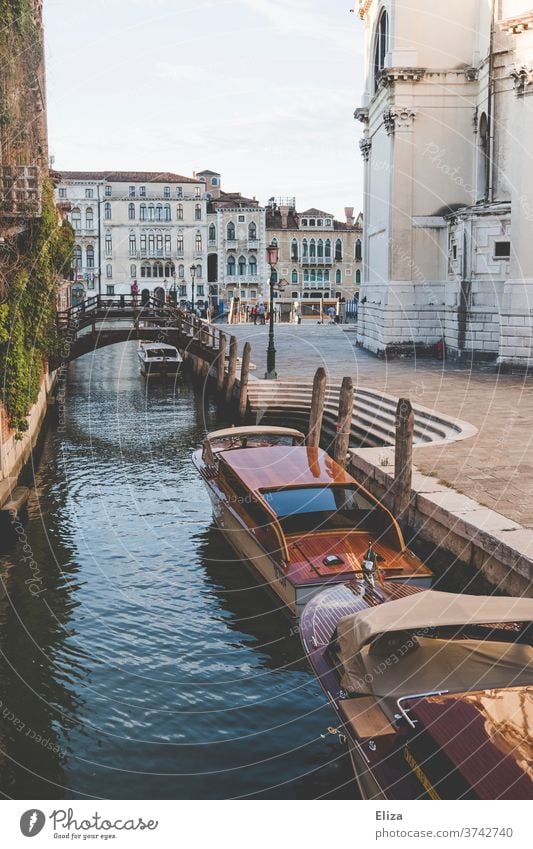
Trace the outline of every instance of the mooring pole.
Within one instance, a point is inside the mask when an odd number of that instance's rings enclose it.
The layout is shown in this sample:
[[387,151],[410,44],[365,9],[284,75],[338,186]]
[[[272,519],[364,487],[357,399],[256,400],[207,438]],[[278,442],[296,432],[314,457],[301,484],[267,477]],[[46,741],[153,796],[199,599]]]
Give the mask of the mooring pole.
[[230,347],[228,369],[225,399],[228,404],[231,402],[236,376],[237,355],[238,347],[237,337],[231,335],[230,340]]
[[394,510],[398,521],[403,527],[409,524],[409,510],[411,498],[412,476],[412,459],[414,424],[415,417],[410,400],[406,398],[400,398],[397,407],[395,423],[396,432],[395,439],[395,463],[394,486]]
[[217,384],[216,382],[217,393],[221,394],[224,388],[225,366],[226,342],[226,335],[221,332],[219,340],[219,351],[217,361]]
[[314,447],[318,447],[320,442],[327,377],[324,367],[319,367],[314,376],[312,393],[311,406],[307,439],[307,445]]
[[345,468],[347,461],[347,456],[352,422],[354,393],[353,384],[351,377],[344,377],[342,383],[339,398],[338,418],[334,443],[334,460]]
[[239,416],[242,421],[245,418],[247,405],[248,393],[249,365],[250,365],[251,347],[250,343],[246,342],[243,349],[242,360],[240,383],[239,408]]

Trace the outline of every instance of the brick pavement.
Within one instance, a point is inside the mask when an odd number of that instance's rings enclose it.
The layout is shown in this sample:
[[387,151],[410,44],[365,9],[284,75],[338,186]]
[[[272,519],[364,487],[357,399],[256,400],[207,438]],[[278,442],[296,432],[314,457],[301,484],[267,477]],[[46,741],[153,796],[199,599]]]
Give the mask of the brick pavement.
[[[533,384],[531,379],[518,375],[497,375],[494,366],[479,366],[469,369],[449,363],[429,362],[421,359],[386,362],[356,347],[354,332],[345,332],[339,325],[276,325],[277,372],[280,377],[297,381],[311,380],[318,366],[323,365],[332,379],[350,375],[355,384],[377,389],[395,396],[409,396],[412,401],[471,423],[479,432],[471,438],[447,444],[415,448],[415,465],[423,474],[433,476],[446,485],[528,528],[533,528]],[[257,366],[254,376],[261,379],[265,370],[268,327],[238,325],[227,329],[238,337],[240,350],[247,339],[252,344],[252,360]]]

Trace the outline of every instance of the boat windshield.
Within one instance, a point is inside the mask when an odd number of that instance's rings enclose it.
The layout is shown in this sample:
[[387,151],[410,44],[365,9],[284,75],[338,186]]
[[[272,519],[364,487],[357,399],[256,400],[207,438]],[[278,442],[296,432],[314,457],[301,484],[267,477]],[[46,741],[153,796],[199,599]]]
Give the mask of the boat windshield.
[[146,349],[146,358],[176,358],[177,353],[175,349]]
[[344,529],[381,532],[388,528],[390,521],[387,513],[366,498],[356,486],[347,486],[338,485],[319,487],[292,487],[281,489],[261,491],[263,496],[278,518],[284,531],[288,533],[297,533],[320,530]]

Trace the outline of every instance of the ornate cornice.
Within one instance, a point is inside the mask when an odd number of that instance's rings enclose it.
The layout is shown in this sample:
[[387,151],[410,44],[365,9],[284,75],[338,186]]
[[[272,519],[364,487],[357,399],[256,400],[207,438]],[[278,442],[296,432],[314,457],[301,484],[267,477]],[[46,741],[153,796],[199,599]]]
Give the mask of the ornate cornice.
[[383,114],[383,122],[388,135],[392,135],[397,130],[405,130],[411,127],[416,117],[416,110],[408,108],[400,108],[392,110],[385,110]]
[[359,145],[364,161],[368,161],[370,154],[372,143],[371,139],[367,138],[364,138],[359,141]]
[[527,66],[523,65],[512,70],[510,75],[513,80],[515,90],[518,96],[522,96],[528,94],[533,94],[533,66]]
[[533,12],[530,12],[502,21],[500,26],[502,30],[510,34],[519,34],[528,30],[533,29]]
[[369,112],[368,107],[357,107],[354,112],[354,119],[359,121],[364,124],[368,124],[369,118]]
[[386,86],[390,86],[399,81],[412,81],[417,82],[421,80],[425,73],[426,69],[424,68],[402,67],[391,67],[382,69],[380,77],[380,83]]

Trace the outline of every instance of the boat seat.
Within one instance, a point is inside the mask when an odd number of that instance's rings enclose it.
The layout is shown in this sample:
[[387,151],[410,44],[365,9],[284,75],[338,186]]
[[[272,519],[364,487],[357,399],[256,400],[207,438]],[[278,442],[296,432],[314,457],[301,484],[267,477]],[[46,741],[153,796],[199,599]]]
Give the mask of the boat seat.
[[397,734],[396,730],[374,698],[362,696],[361,697],[342,700],[338,702],[339,711],[346,725],[350,727],[359,739],[364,739]]

